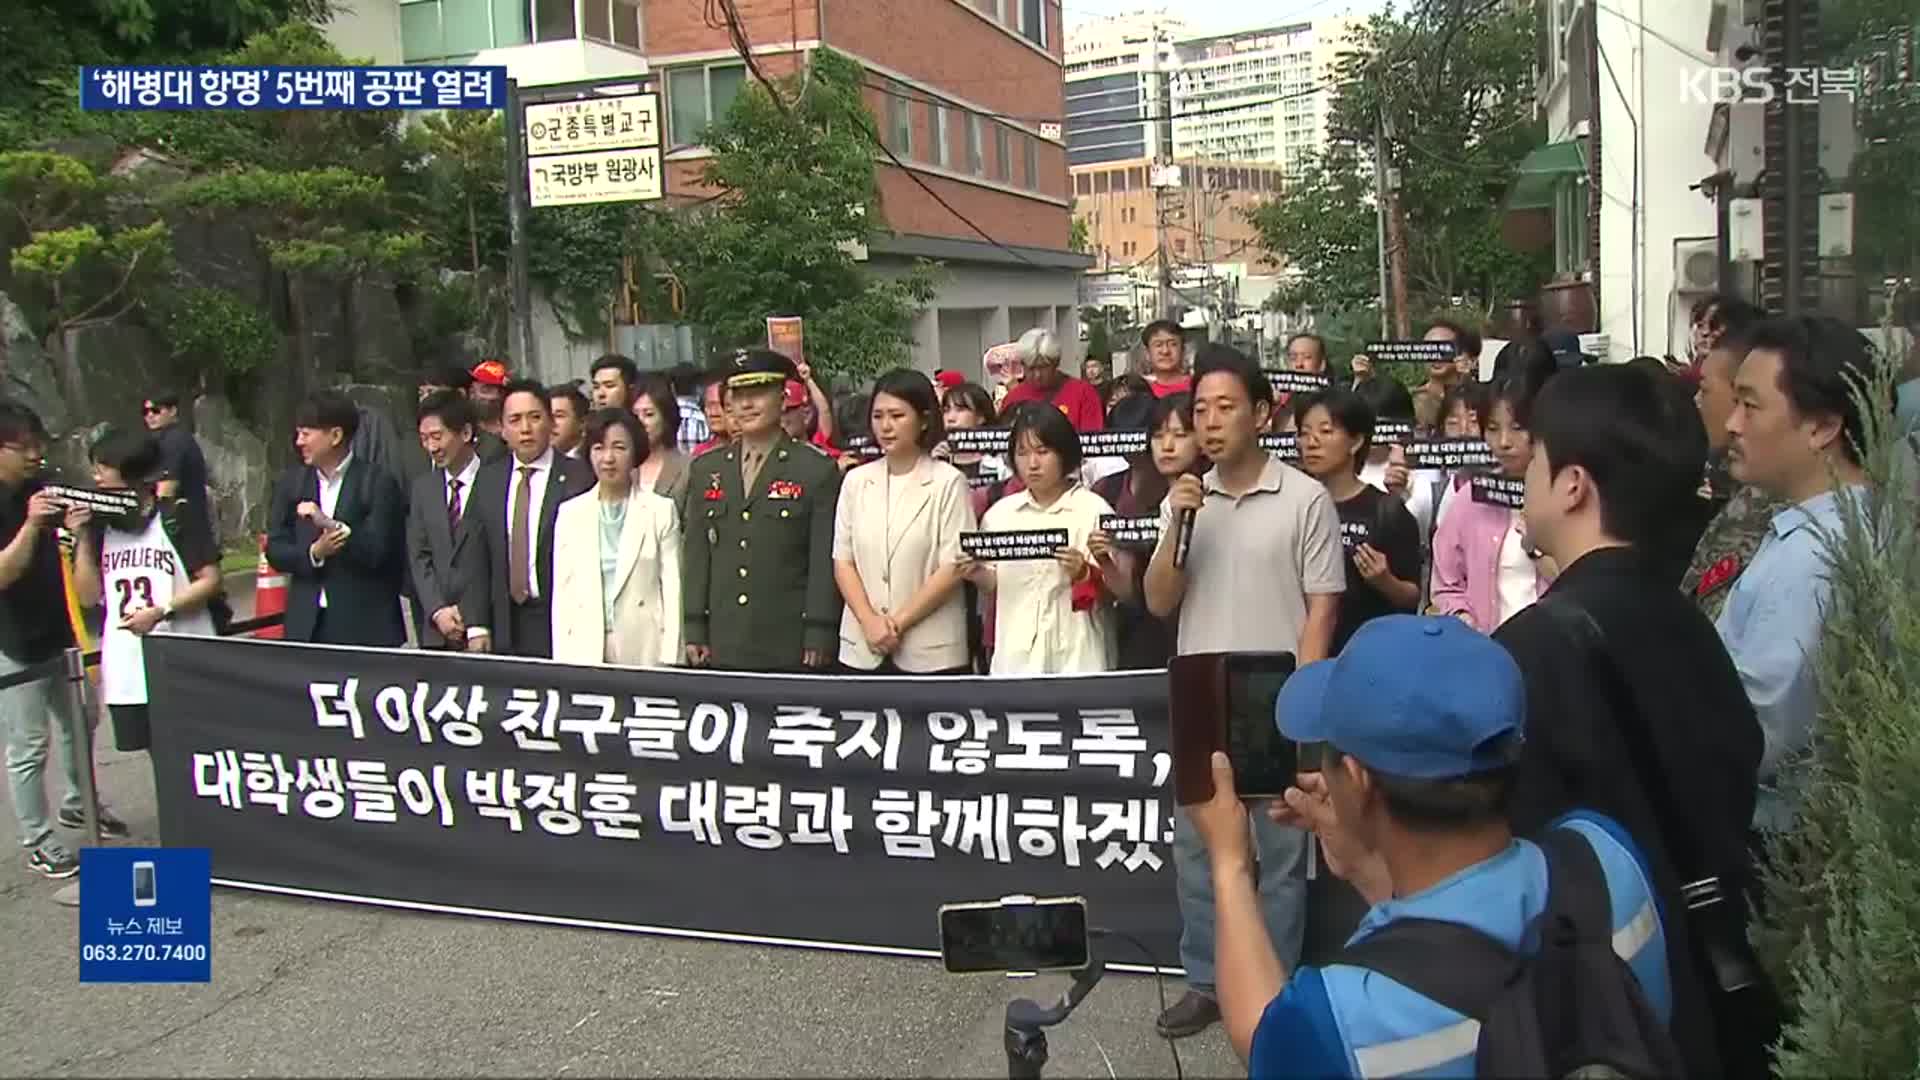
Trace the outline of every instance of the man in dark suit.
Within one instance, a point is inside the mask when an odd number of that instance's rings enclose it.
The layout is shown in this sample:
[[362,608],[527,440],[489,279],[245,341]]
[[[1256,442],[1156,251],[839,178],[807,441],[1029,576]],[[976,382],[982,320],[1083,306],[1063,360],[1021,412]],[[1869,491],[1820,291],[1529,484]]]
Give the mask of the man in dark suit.
[[691,464],[684,505],[683,596],[687,661],[690,665],[753,671],[796,671],[822,668],[835,657],[841,608],[831,560],[840,473],[820,450],[789,437],[781,428],[785,385],[797,375],[791,360],[766,350],[750,350],[738,357],[727,385],[738,441],[702,455]]
[[285,618],[285,638],[292,641],[375,646],[403,645],[405,633],[399,598],[405,581],[405,502],[401,490],[388,473],[356,459],[350,449],[360,418],[353,401],[338,392],[324,391],[305,400],[294,413],[295,445],[304,465],[284,473],[276,489],[269,520],[268,561],[291,578]]
[[417,410],[419,439],[434,468],[412,481],[406,534],[409,571],[413,587],[415,627],[423,649],[465,648],[465,628],[459,608],[460,584],[455,568],[466,538],[465,511],[473,496],[480,464],[475,445],[476,427],[471,407],[462,394],[442,390],[423,399]]
[[559,504],[594,487],[594,475],[588,463],[559,454],[551,445],[552,423],[545,387],[525,379],[508,384],[501,402],[502,428],[510,453],[501,460],[484,464],[476,477],[474,499],[466,509],[463,527],[468,533],[459,558],[461,589],[460,611],[470,651],[550,658],[554,527]]

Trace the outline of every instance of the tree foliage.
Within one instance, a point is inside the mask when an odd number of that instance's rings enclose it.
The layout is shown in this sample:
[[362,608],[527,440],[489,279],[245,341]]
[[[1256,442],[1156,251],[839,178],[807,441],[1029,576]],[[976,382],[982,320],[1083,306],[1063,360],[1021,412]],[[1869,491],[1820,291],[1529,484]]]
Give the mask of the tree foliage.
[[866,272],[851,252],[870,238],[877,215],[878,191],[873,160],[875,128],[861,96],[862,68],[829,50],[815,51],[809,73],[784,81],[779,102],[762,86],[749,86],[703,138],[713,152],[701,181],[714,194],[701,205],[642,213],[638,223],[643,246],[660,258],[685,285],[688,317],[719,348],[765,341],[764,319],[770,315],[798,315],[806,319],[808,358],[818,370],[860,379],[905,361],[914,312],[932,297],[932,269],[924,265],[893,281]]
[[1520,161],[1540,140],[1533,104],[1534,8],[1487,0],[1419,5],[1405,15],[1379,14],[1359,30],[1336,66],[1328,148],[1285,193],[1250,215],[1264,245],[1292,269],[1295,281],[1279,296],[1282,305],[1352,306],[1378,293],[1373,151],[1378,120],[1385,117],[1387,167],[1398,172],[1410,304],[1415,308],[1460,304],[1489,313],[1508,297],[1533,293],[1548,270],[1546,258],[1509,251],[1500,234],[1501,199]]
[[249,376],[265,369],[277,355],[280,343],[279,332],[257,303],[220,288],[190,287],[168,296],[158,303],[159,327],[175,358],[212,376]]
[[1900,365],[1889,361],[1873,387],[1862,387],[1869,484],[1863,495],[1841,498],[1843,529],[1825,538],[1833,590],[1821,636],[1818,670],[1820,706],[1809,755],[1781,767],[1800,812],[1792,830],[1771,838],[1764,917],[1755,934],[1792,1016],[1777,1063],[1778,1074],[1790,1077],[1911,1076],[1920,1053],[1920,894],[1920,736],[1914,705],[1920,694],[1920,502],[1916,502],[1914,464],[1886,405]]

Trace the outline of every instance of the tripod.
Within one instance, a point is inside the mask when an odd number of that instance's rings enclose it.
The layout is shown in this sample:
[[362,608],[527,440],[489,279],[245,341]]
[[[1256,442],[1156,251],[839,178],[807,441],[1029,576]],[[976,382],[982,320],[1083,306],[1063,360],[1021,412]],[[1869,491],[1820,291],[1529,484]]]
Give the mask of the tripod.
[[1039,1080],[1049,1057],[1046,1029],[1064,1022],[1101,979],[1105,971],[1103,961],[1089,946],[1087,966],[1073,973],[1073,983],[1063,995],[1049,1006],[1027,999],[1014,1000],[1007,1005],[1004,1038],[1010,1080]]

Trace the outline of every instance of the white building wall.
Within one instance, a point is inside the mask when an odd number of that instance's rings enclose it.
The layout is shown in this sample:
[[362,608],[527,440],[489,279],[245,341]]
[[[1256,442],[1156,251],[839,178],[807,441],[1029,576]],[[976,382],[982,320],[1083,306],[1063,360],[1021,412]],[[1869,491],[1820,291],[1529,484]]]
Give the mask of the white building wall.
[[[981,354],[985,349],[1011,340],[1036,325],[1055,331],[1062,346],[1063,366],[1076,371],[1083,347],[1073,330],[1077,320],[1079,274],[1071,270],[1033,270],[990,264],[948,262],[941,267],[930,317],[924,313],[916,322],[911,361],[915,368],[929,372],[942,368],[963,371],[976,380],[981,374]],[[868,265],[869,271],[888,278],[901,276],[911,268],[911,262],[876,256]]]
[[[1687,329],[1686,304],[1675,292],[1673,248],[1675,240],[1715,236],[1714,203],[1690,188],[1716,169],[1704,148],[1712,108],[1682,99],[1681,80],[1685,71],[1704,64],[1709,5],[1640,0],[1634,5],[1599,5],[1595,10],[1599,81],[1598,107],[1602,134],[1601,264],[1599,330],[1609,335],[1610,359],[1624,360],[1640,354],[1684,354]],[[1686,56],[1658,36],[1692,49],[1700,56]],[[1609,63],[1620,84],[1618,93],[1608,72]],[[1632,16],[1631,23],[1613,11]]]
[[335,0],[332,17],[321,31],[331,44],[349,59],[370,59],[374,65],[391,66],[403,63],[399,0]]

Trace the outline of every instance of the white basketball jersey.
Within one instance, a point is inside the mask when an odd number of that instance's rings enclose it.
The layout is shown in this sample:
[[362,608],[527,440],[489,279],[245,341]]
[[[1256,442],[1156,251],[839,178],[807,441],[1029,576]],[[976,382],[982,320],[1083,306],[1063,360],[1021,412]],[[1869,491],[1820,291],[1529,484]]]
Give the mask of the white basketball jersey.
[[[101,683],[104,701],[110,705],[145,705],[148,701],[142,637],[118,626],[128,614],[150,606],[163,607],[191,585],[192,579],[158,516],[154,515],[139,533],[106,528],[102,542],[101,567],[106,618],[102,641]],[[177,633],[213,636],[212,616],[203,608],[194,611],[178,613],[155,629]]]

